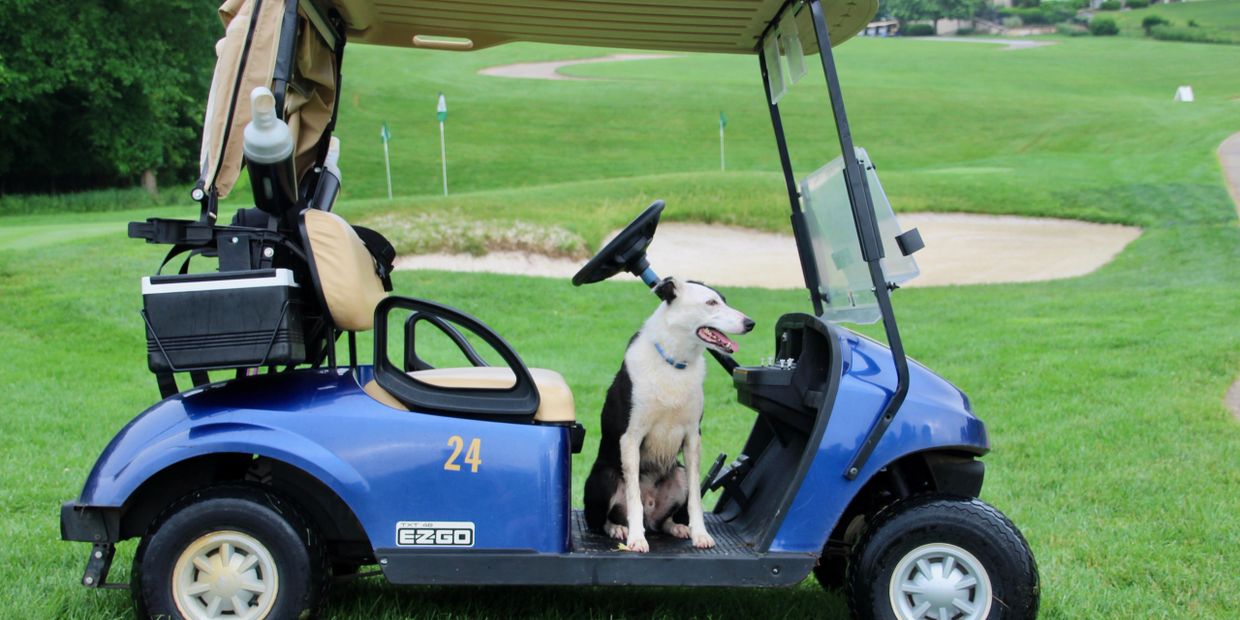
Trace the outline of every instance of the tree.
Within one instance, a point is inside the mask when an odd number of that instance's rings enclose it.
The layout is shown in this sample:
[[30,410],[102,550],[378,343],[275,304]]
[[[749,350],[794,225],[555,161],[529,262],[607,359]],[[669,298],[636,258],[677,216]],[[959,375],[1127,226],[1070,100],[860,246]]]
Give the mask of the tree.
[[984,0],[932,0],[936,10],[935,20],[944,18],[953,19],[969,19],[976,15],[979,10],[983,8]]
[[[1142,20],[1141,24],[1146,36],[1150,36],[1153,28],[1160,25],[1171,24],[1168,20],[1157,15],[1148,15]],[[2,76],[0,76],[0,84],[2,84]]]
[[933,19],[933,13],[932,7],[934,0],[891,0],[882,4],[883,9],[890,17],[903,23],[925,19]]
[[1089,23],[1089,31],[1096,36],[1113,36],[1119,34],[1119,29],[1114,19],[1095,16]]
[[0,135],[4,136],[4,149],[0,149],[0,191],[52,191],[133,184],[144,171],[191,181],[197,166],[197,142],[214,60],[213,45],[223,32],[211,0],[0,0]]
[[958,19],[969,19],[985,6],[985,0],[893,0],[884,3],[887,14],[903,23],[921,20],[933,20],[937,32],[937,21],[945,18]]

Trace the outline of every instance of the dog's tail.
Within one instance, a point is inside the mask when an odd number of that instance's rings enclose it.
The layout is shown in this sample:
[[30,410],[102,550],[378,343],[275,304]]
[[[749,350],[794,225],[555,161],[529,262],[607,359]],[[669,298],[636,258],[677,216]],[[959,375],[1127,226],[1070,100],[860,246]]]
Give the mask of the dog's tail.
[[602,532],[612,500],[619,485],[620,477],[614,469],[595,466],[586,481],[584,492],[584,514],[587,525],[593,531]]

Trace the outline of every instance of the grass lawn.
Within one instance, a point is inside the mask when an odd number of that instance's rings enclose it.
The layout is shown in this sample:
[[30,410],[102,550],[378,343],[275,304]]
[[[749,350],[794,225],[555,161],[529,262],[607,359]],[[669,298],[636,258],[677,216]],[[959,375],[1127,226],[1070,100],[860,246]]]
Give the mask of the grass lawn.
[[[1240,2],[1233,0],[1201,0],[1168,4],[1156,4],[1144,9],[1116,12],[1100,13],[1114,18],[1121,29],[1121,34],[1133,36],[1145,36],[1141,23],[1146,16],[1157,15],[1170,21],[1172,26],[1199,31],[1199,35],[1205,35],[1218,42],[1227,42],[1240,45]],[[1188,21],[1194,21],[1198,26],[1190,27]]]
[[[1222,407],[1220,398],[1240,367],[1240,230],[1212,152],[1224,136],[1239,129],[1240,68],[1232,48],[1124,39],[1062,39],[1060,45],[1016,52],[936,42],[858,40],[839,49],[855,136],[874,156],[897,208],[1064,216],[1141,225],[1146,232],[1110,265],[1086,277],[1049,283],[904,289],[894,297],[909,353],[965,389],[989,429],[993,446],[983,498],[1005,511],[1024,530],[1042,567],[1044,618],[1233,618],[1240,614],[1240,427]],[[721,221],[769,229],[786,227],[786,208],[753,59],[690,55],[674,60],[574,67],[572,73],[611,78],[614,82],[511,82],[473,75],[479,67],[508,62],[599,55],[603,51],[526,45],[461,55],[353,47],[349,56],[341,127],[348,202],[339,211],[353,220],[447,212],[467,219],[561,227],[590,246],[657,196],[669,199],[667,218]],[[105,618],[129,616],[127,596],[78,587],[87,548],[58,541],[57,505],[76,494],[96,456],[114,432],[157,396],[145,364],[137,278],[151,272],[164,250],[123,239],[121,222],[150,213],[171,216],[172,209],[0,218],[0,328],[10,363],[0,375],[0,434],[7,438],[0,469],[0,593],[13,617]],[[584,455],[574,461],[575,500],[597,445],[597,410],[629,336],[653,307],[649,294],[629,283],[606,283],[577,290],[561,280],[403,271],[395,277],[398,292],[452,303],[488,321],[533,365],[561,370],[577,396],[579,418],[591,429]],[[338,589],[326,616],[338,618],[615,617],[844,617],[843,601],[809,581],[791,591],[384,588],[373,580]],[[709,374],[705,453],[737,452],[753,419],[718,372]],[[728,300],[758,320],[759,332],[741,340],[741,362],[769,355],[765,333],[781,313],[807,309],[803,292],[735,289]],[[437,133],[431,116],[437,91],[448,91],[450,148],[458,195],[438,198]],[[377,128],[384,118],[393,124],[398,201],[375,200],[384,192]],[[787,99],[788,126],[801,133],[826,109],[819,91]],[[717,172],[716,117],[721,107],[729,113],[729,173]],[[825,161],[828,148],[820,143],[794,153],[800,174]],[[1194,84],[1198,103],[1172,106],[1170,96],[1181,82]],[[126,579],[132,543],[121,548],[113,578]]]

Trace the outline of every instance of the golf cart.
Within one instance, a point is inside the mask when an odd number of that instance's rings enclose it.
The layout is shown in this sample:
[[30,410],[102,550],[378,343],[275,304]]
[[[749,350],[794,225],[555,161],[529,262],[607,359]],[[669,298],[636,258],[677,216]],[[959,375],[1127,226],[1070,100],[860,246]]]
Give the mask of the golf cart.
[[[123,427],[99,457],[79,497],[61,507],[62,539],[92,543],[82,584],[92,588],[130,587],[142,615],[193,618],[286,618],[315,613],[329,581],[373,564],[393,584],[615,585],[772,587],[797,585],[812,572],[826,588],[843,587],[857,617],[916,619],[1035,618],[1039,598],[1038,571],[1027,544],[1010,520],[979,500],[988,435],[962,391],[905,356],[889,293],[918,272],[911,256],[922,244],[915,230],[900,232],[867,153],[852,143],[831,48],[861,30],[876,10],[875,0],[690,0],[658,3],[389,0],[229,0],[220,11],[228,23],[208,105],[196,220],[153,219],[130,224],[129,236],[170,247],[164,265],[185,254],[180,272],[142,278],[148,361],[163,398]],[[810,300],[809,311],[787,313],[774,325],[770,363],[750,367],[716,354],[755,421],[735,460],[717,459],[702,487],[720,493],[706,523],[718,546],[697,550],[688,541],[652,535],[650,553],[634,554],[587,527],[571,501],[571,464],[585,437],[566,381],[553,370],[530,368],[503,338],[470,314],[427,300],[387,294],[393,251],[379,233],[350,225],[330,209],[340,186],[331,134],[339,107],[340,69],[346,41],[461,51],[520,41],[756,55],[791,209],[791,223]],[[797,181],[778,103],[815,53],[821,62],[841,156]],[[592,258],[572,280],[580,286],[630,272],[652,287],[659,279],[646,257],[664,206],[656,201]],[[217,221],[219,203],[239,177],[245,161],[257,208],[242,210],[227,224]],[[140,537],[129,586],[107,581],[116,543]],[[469,366],[435,367],[427,361],[426,329],[454,344]],[[885,328],[886,346],[837,324],[878,322]],[[373,365],[359,361],[357,334],[373,330]]]

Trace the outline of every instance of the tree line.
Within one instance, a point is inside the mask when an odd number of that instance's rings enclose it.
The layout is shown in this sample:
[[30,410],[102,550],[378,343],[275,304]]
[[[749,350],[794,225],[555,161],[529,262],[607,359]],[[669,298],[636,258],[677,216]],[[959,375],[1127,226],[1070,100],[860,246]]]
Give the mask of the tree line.
[[188,183],[197,177],[198,142],[214,61],[214,44],[224,33],[216,11],[217,0],[0,0],[0,194],[67,191],[105,187],[132,186],[143,180]]
[[990,4],[985,0],[882,0],[879,11],[903,23],[922,20],[930,20],[937,24],[938,19],[967,19],[972,17]]

